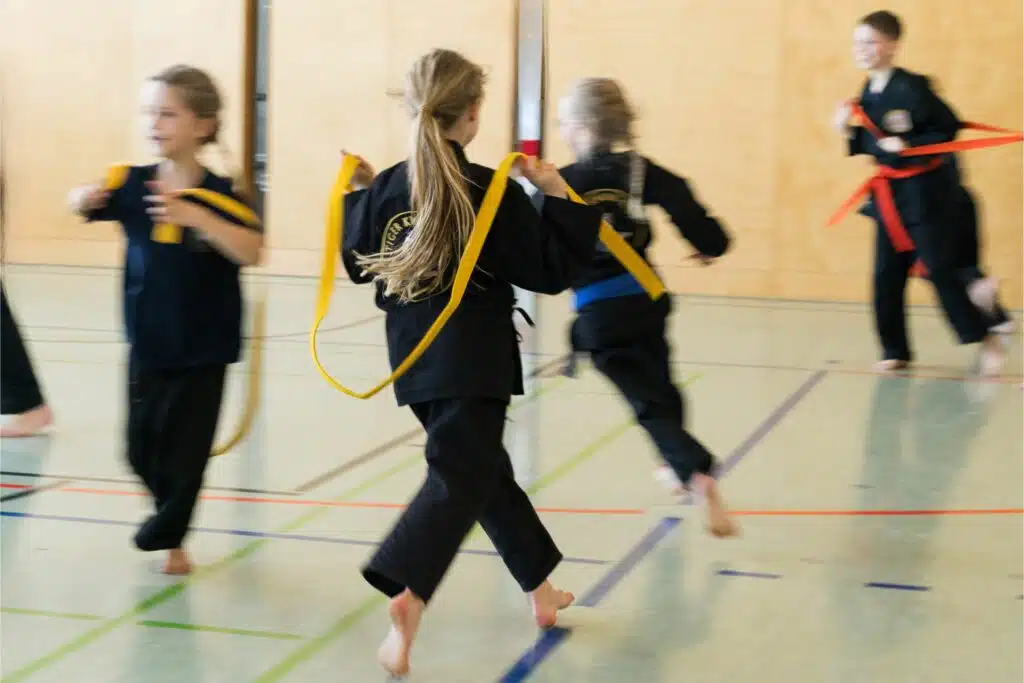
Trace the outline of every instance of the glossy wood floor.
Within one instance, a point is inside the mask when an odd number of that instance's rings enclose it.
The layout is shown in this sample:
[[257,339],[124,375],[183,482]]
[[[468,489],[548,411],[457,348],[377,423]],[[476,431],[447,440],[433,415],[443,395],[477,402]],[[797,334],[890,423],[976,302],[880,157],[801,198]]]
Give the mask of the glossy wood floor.
[[[1019,683],[1022,679],[1024,432],[1019,339],[1012,339],[1004,377],[980,382],[970,374],[974,351],[957,347],[936,310],[914,309],[912,326],[921,364],[912,377],[880,378],[868,372],[876,354],[869,314],[861,305],[679,297],[673,321],[676,377],[688,396],[690,426],[725,463],[724,491],[744,524],[742,538],[721,542],[706,537],[697,511],[670,498],[652,477],[657,458],[622,401],[587,365],[578,379],[538,378],[536,392],[512,408],[508,436],[517,470],[567,558],[554,577],[580,597],[556,631],[537,633],[522,595],[482,534],[473,534],[427,615],[414,655],[412,682],[711,683],[820,681],[890,683]],[[59,420],[52,436],[2,443],[2,595],[2,681],[42,683],[323,683],[383,681],[373,655],[387,625],[383,602],[360,578],[358,568],[422,479],[422,434],[409,411],[397,408],[390,393],[362,402],[338,394],[315,372],[306,343],[316,286],[310,279],[271,279],[251,289],[269,295],[264,399],[256,428],[244,445],[212,463],[190,543],[200,571],[185,581],[160,575],[158,558],[134,551],[130,535],[150,504],[123,463],[121,436],[125,348],[121,342],[119,273],[105,270],[12,266],[4,282]],[[387,374],[382,321],[367,291],[341,285],[321,344],[322,357],[341,381],[365,389]],[[542,299],[538,326],[540,367],[556,362],[564,350],[567,300]],[[233,431],[241,411],[243,363],[233,375],[221,433]]]

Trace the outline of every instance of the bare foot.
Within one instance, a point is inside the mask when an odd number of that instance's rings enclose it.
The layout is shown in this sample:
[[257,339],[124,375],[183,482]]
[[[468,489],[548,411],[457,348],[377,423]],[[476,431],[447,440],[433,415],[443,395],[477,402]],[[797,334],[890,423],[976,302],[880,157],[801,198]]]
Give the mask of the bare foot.
[[973,281],[968,287],[968,297],[975,306],[991,316],[994,316],[996,311],[996,303],[998,292],[998,282],[995,278],[987,277]]
[[394,677],[406,677],[410,670],[410,652],[418,630],[425,603],[407,589],[391,600],[389,606],[389,614],[392,624],[390,631],[378,650],[378,662]]
[[979,354],[979,366],[980,374],[984,376],[997,376],[1001,372],[1004,359],[1004,354],[1001,341],[998,335],[994,334],[990,334],[981,342],[981,346]]
[[904,360],[894,359],[887,359],[877,362],[874,366],[874,370],[879,373],[888,373],[895,372],[909,368],[909,362]]
[[677,496],[681,496],[686,492],[686,488],[669,465],[661,465],[655,470],[654,477],[659,483],[667,489],[670,494]]
[[182,548],[170,550],[168,557],[163,569],[163,573],[170,575],[186,575],[191,573],[193,568],[190,560],[186,552]]
[[707,516],[707,528],[710,534],[719,538],[733,537],[739,535],[739,526],[729,514],[728,509],[714,479],[706,474],[695,474],[691,481],[692,487],[704,497]]
[[570,606],[575,601],[575,596],[570,592],[556,589],[550,581],[546,581],[529,594],[532,608],[536,623],[539,628],[551,628],[557,624],[557,612]]
[[0,438],[21,438],[34,436],[53,423],[53,417],[51,409],[45,404],[15,416],[6,424],[0,427]]

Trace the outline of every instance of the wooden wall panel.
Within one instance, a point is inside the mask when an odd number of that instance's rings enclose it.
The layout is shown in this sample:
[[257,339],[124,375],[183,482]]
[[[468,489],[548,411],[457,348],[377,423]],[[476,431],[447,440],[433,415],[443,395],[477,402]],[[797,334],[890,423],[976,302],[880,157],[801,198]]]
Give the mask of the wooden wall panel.
[[296,0],[274,5],[272,18],[268,224],[270,248],[266,266],[273,272],[309,275],[319,272],[327,196],[340,162],[339,150],[345,148],[366,157],[380,170],[406,157],[408,120],[399,98],[387,94],[400,91],[406,71],[417,57],[435,47],[454,48],[487,68],[489,76],[481,133],[467,151],[470,158],[493,167],[512,149],[514,4],[513,0],[396,0],[319,2]]
[[[0,25],[3,31],[2,76],[8,212],[7,257],[11,262],[83,265],[117,265],[122,247],[118,227],[107,225],[85,226],[66,209],[65,196],[72,186],[101,177],[107,165],[117,161],[147,162],[137,116],[139,90],[146,77],[172,63],[187,62],[209,71],[217,81],[227,102],[224,139],[232,153],[234,165],[240,164],[245,0],[178,0],[174,3],[135,2],[131,0],[7,0],[0,5]],[[221,170],[219,158],[213,154],[211,164]]]
[[[547,151],[557,163],[569,160],[555,128],[555,103],[572,78],[608,74],[624,82],[638,108],[642,151],[691,179],[699,197],[724,219],[736,237],[736,250],[712,269],[696,268],[684,259],[689,250],[658,215],[654,257],[674,290],[715,294],[813,299],[865,300],[870,289],[873,225],[856,215],[830,230],[824,220],[870,170],[865,160],[844,158],[842,142],[829,127],[835,102],[856,93],[863,77],[851,64],[852,22],[877,5],[867,0],[552,0],[549,4]],[[0,23],[9,206],[8,256],[12,261],[87,264],[115,264],[121,246],[116,230],[102,226],[84,229],[65,209],[64,196],[69,186],[93,177],[113,160],[142,160],[135,114],[138,88],[146,75],[175,61],[188,61],[213,71],[228,97],[228,142],[236,164],[240,152],[244,0],[181,0],[173,4],[107,0],[8,0],[0,5]],[[468,152],[480,162],[494,165],[512,146],[515,0],[337,0],[288,0],[273,9],[270,122],[269,268],[276,272],[309,275],[318,272],[326,197],[344,145],[384,167],[405,156],[407,121],[400,104],[387,93],[401,88],[404,72],[418,55],[438,45],[459,49],[488,68],[490,75],[483,131]],[[888,6],[908,23],[902,63],[930,74],[964,118],[1020,129],[1024,124],[1024,18],[1019,0],[950,4],[937,11],[934,0],[893,0]],[[1020,308],[1024,209],[1024,149],[1019,145],[963,154],[965,173],[981,199],[986,266],[1003,278],[1007,303]],[[930,287],[914,283],[912,300],[932,301]],[[190,31],[164,29],[187,24]]]

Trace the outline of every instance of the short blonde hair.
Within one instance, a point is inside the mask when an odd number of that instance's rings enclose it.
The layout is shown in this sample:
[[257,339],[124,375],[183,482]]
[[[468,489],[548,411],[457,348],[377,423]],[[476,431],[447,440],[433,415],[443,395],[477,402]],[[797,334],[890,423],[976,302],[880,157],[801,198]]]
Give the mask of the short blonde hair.
[[592,145],[599,147],[610,147],[615,144],[633,145],[635,139],[633,128],[635,113],[618,82],[609,78],[588,77],[580,79],[573,83],[565,97],[566,109],[565,108],[566,123],[579,126],[590,134]]

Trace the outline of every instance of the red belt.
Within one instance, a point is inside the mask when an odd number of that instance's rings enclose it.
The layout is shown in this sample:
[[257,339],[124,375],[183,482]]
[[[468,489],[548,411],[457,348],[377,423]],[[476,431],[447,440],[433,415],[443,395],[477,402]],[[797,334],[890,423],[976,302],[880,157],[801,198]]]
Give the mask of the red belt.
[[[841,221],[856,205],[873,191],[882,223],[895,250],[901,254],[916,249],[901,219],[893,197],[890,180],[905,179],[935,170],[945,162],[941,159],[934,159],[925,165],[904,169],[897,169],[886,166],[879,166],[875,174],[865,181],[841,206],[830,218],[827,225],[831,226]],[[963,122],[962,128],[982,131],[1004,133],[1004,135],[988,138],[947,142],[904,149],[899,155],[906,157],[933,155],[1006,145],[1024,140],[1024,134],[1003,128],[970,122]],[[867,116],[858,102],[854,101],[850,103],[853,116],[877,139],[887,137]],[[923,263],[918,259],[912,268],[911,275],[925,277],[929,273]]]

